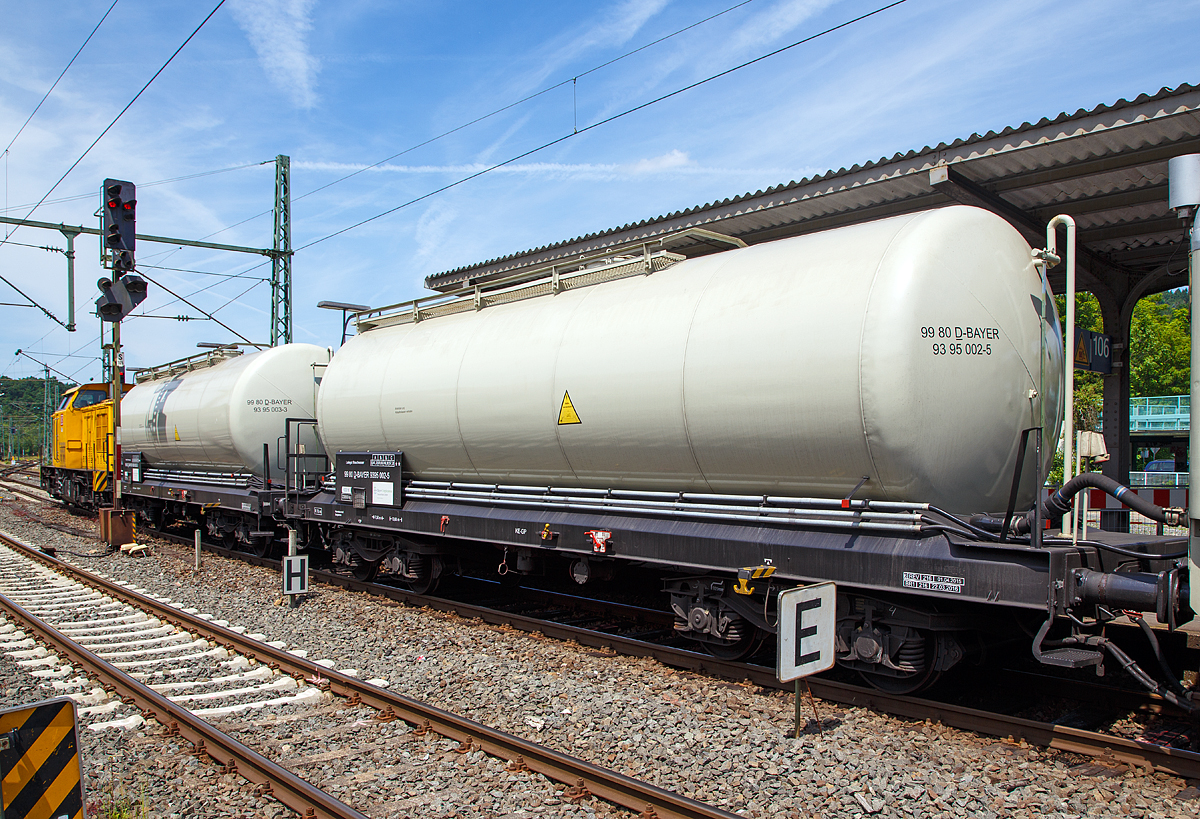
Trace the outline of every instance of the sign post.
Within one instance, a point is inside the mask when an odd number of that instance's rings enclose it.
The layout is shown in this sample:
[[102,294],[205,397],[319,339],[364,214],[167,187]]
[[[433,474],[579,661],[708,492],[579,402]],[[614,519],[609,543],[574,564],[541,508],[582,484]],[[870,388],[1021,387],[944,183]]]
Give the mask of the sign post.
[[796,680],[795,723],[795,738],[800,737],[801,701],[800,697],[802,679],[815,715],[818,729],[821,721],[805,678],[830,668],[835,664],[834,645],[836,622],[836,585],[831,582],[784,590],[779,594],[778,605],[779,617],[777,663],[777,677],[782,682]]
[[[289,600],[289,607],[294,609],[299,607],[298,594],[308,592],[308,573],[307,556],[305,556],[303,562],[297,570],[302,573],[302,577],[299,581],[299,585],[303,586],[301,590],[290,595]],[[289,559],[297,559],[298,545],[298,534],[296,529],[288,528],[288,539],[287,554]],[[289,581],[287,577],[290,569],[295,568],[288,566],[285,562],[285,594],[288,594],[287,587]]]
[[282,595],[289,597],[289,606],[295,609],[298,605],[298,595],[307,593],[309,588],[308,567],[308,555],[296,555],[296,535],[295,530],[289,530],[289,553],[282,559]]

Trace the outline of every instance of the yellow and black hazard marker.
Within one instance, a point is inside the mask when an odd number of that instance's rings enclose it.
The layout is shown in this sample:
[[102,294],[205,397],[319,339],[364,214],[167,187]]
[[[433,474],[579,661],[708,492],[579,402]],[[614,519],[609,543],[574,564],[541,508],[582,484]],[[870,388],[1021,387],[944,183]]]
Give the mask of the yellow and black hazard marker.
[[759,565],[761,566],[740,568],[737,575],[738,581],[734,589],[735,592],[742,595],[750,595],[755,591],[755,587],[748,585],[748,581],[754,579],[768,579],[774,574],[776,567],[771,565]]
[[0,819],[82,819],[84,807],[83,789],[77,739],[75,703],[67,697],[0,712]]

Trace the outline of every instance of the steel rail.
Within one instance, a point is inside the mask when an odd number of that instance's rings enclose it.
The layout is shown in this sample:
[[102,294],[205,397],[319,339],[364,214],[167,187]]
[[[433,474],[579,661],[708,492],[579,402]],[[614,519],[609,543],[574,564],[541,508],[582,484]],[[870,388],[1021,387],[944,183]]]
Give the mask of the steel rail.
[[[1146,767],[1188,779],[1200,779],[1200,753],[1073,728],[913,697],[889,694],[883,691],[820,678],[810,678],[809,684],[814,695],[828,701],[860,707],[908,719],[930,720],[959,729],[1027,742],[1042,747],[1119,761],[1133,766]],[[747,680],[763,688],[792,691],[792,683],[779,683],[773,669],[715,658],[708,655],[512,613],[367,582],[324,571],[310,570],[310,575],[333,585],[494,624],[500,625],[631,656],[652,658],[668,666],[735,680]],[[205,545],[207,549],[277,569],[278,561]]]
[[27,555],[106,594],[154,614],[159,619],[211,639],[229,650],[264,663],[269,667],[326,686],[333,694],[376,708],[385,719],[396,718],[460,742],[463,748],[476,747],[493,756],[514,762],[516,769],[524,768],[568,785],[568,799],[591,795],[620,806],[663,819],[737,819],[737,815],[554,750],[435,707],[411,699],[267,645],[89,573],[0,533],[0,540]]
[[165,727],[168,736],[178,735],[193,745],[197,754],[204,754],[223,767],[223,771],[236,773],[253,783],[266,786],[264,791],[302,816],[318,819],[368,819],[365,815],[244,745],[89,651],[1,593],[0,606],[43,642],[114,689],[123,699],[127,698],[140,709],[144,717],[152,717]]
[[51,503],[55,500],[49,496],[44,497],[38,496],[22,489],[13,488],[11,483],[18,483],[27,489],[31,489],[40,488],[31,486],[22,482],[13,481],[10,479],[0,478],[0,487],[8,491],[40,503]]

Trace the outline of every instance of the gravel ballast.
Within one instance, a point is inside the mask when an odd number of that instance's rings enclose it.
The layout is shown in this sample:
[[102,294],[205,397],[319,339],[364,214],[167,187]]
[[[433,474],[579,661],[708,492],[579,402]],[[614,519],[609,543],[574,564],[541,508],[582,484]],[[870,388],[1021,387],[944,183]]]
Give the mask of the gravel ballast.
[[[200,572],[194,572],[187,548],[155,541],[150,556],[68,555],[100,552],[99,543],[48,530],[20,516],[18,501],[0,505],[0,527],[26,542],[55,544],[64,560],[128,581],[308,653],[309,660],[332,659],[339,669],[354,668],[363,679],[385,678],[392,690],[688,796],[752,817],[963,817],[1200,816],[1200,800],[1187,799],[1186,781],[1136,768],[1097,766],[1079,757],[821,702],[826,730],[792,739],[792,696],[667,668],[652,659],[623,657],[318,584],[298,610],[281,603],[277,572],[206,554]],[[364,711],[362,730],[362,753],[331,757],[329,779],[353,780],[353,763],[375,770],[394,753],[395,777],[373,782],[379,804],[395,803],[396,815],[466,815],[577,816],[604,815],[613,809],[589,799],[576,805],[532,791],[479,812],[448,780],[441,799],[430,798],[433,788],[419,785],[415,762],[447,755],[435,739],[412,739],[403,723],[373,725]],[[466,761],[474,775],[514,785],[502,762],[482,757]],[[278,741],[275,758],[312,756],[319,751]],[[0,687],[16,685],[8,664],[0,665]],[[258,736],[271,737],[271,718],[261,714]],[[94,525],[85,518],[68,518],[79,529]],[[49,518],[55,513],[37,505],[36,514]],[[234,812],[161,815],[238,815]]]

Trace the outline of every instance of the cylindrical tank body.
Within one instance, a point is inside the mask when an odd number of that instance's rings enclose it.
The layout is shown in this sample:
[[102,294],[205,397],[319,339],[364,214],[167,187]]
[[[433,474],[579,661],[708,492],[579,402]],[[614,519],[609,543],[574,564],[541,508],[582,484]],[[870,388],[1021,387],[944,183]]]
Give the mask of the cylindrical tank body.
[[[279,478],[286,418],[314,418],[317,387],[325,364],[329,361],[329,349],[309,344],[289,344],[231,358],[214,365],[139,384],[122,401],[123,450],[140,451],[151,465],[199,466],[219,470],[249,471],[264,476],[264,444],[269,445],[271,473]],[[318,444],[312,425],[299,426],[300,441],[311,454]]]
[[[330,363],[318,397],[320,432],[326,451],[379,449],[403,451],[408,468],[420,478],[510,484],[844,497],[866,476],[857,498],[932,502],[954,512],[1001,511],[1008,503],[1022,430],[1046,421],[1046,461],[1054,449],[1061,404],[1063,354],[1057,316],[1024,240],[1005,220],[980,209],[955,206],[766,243],[683,261],[663,271],[432,319],[368,330],[345,344]],[[1032,452],[1020,501],[1027,508],[1033,501]]]

